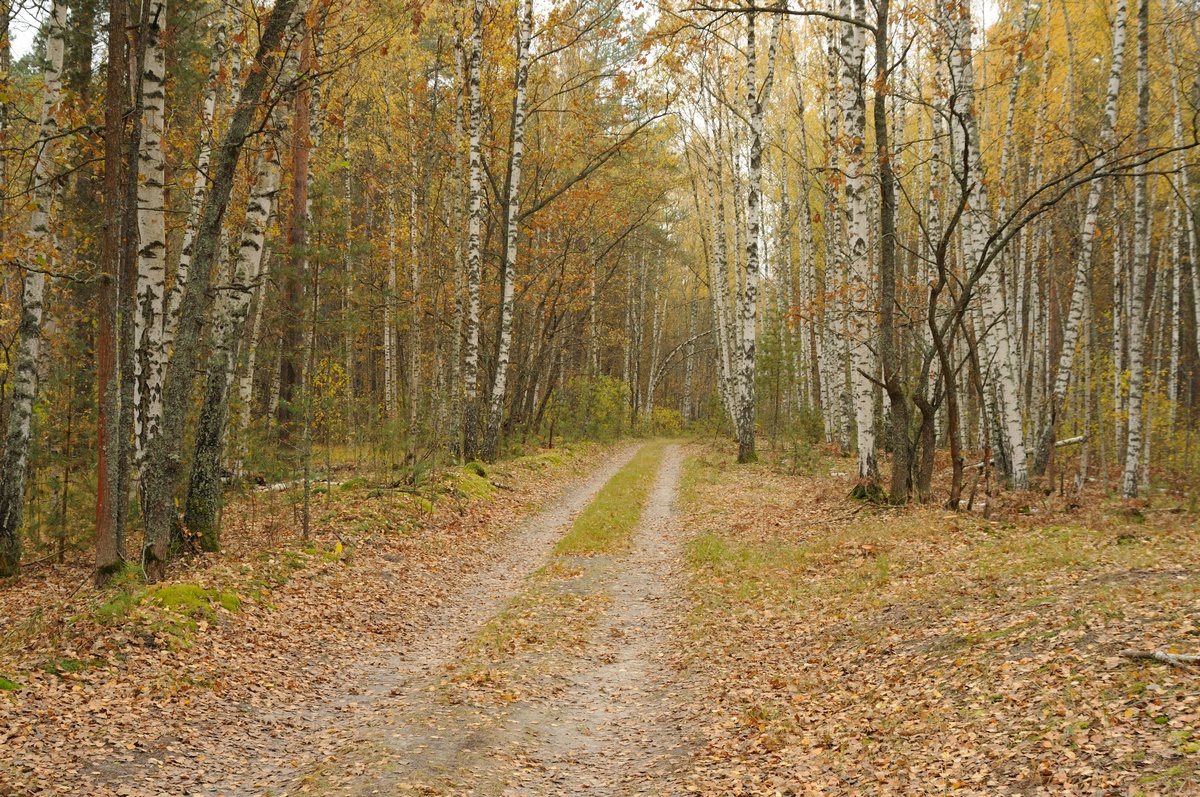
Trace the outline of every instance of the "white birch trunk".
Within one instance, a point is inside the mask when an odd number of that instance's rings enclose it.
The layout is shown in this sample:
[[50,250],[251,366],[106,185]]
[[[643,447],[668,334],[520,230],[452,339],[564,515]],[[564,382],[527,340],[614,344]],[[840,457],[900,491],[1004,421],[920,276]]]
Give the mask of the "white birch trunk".
[[65,0],[52,0],[46,26],[44,84],[39,133],[34,152],[32,203],[29,225],[29,259],[23,278],[17,348],[3,458],[0,462],[0,576],[16,574],[20,559],[20,530],[23,520],[25,488],[28,474],[28,453],[33,427],[33,404],[37,389],[37,374],[43,317],[43,305],[47,273],[57,261],[51,223],[59,132],[58,118],[62,99],[62,77],[67,6]]
[[463,386],[465,457],[470,459],[477,455],[477,432],[479,344],[480,330],[481,238],[482,208],[481,122],[482,108],[480,93],[480,79],[482,52],[483,0],[474,0],[472,8],[473,26],[468,61],[469,129],[468,158],[469,186],[467,256],[467,328]]
[[175,277],[164,301],[162,347],[168,355],[172,350],[180,318],[180,311],[188,277],[200,220],[209,187],[209,173],[212,160],[217,100],[221,83],[221,68],[225,55],[226,33],[227,29],[225,16],[231,15],[235,23],[229,36],[230,80],[233,87],[240,86],[242,17],[238,10],[227,7],[226,13],[218,24],[214,38],[213,57],[210,61],[205,93],[201,107],[200,141],[189,203],[188,215],[183,234]]
[[504,279],[501,289],[500,334],[495,377],[491,396],[484,454],[490,459],[496,455],[503,415],[511,348],[514,296],[520,216],[519,207],[526,114],[526,91],[533,12],[532,0],[525,0],[519,8],[517,49],[518,61],[516,78],[507,212]]
[[163,41],[166,22],[165,0],[151,0],[146,6],[144,70],[142,77],[142,125],[138,157],[137,218],[139,242],[136,293],[137,311],[134,316],[134,341],[135,345],[133,403],[135,463],[140,469],[147,444],[157,433],[162,410],[161,404],[166,352],[163,345],[163,322],[162,309],[165,295],[167,250],[165,212],[165,165],[162,141],[164,131],[166,62]]
[[[859,25],[841,23],[839,49],[841,57],[840,94],[845,184],[848,286],[850,307],[850,377],[857,434],[858,480],[876,483],[879,477],[876,452],[873,388],[870,378],[878,372],[876,357],[870,345],[870,314],[876,306],[873,269],[868,243],[870,223],[866,189],[865,141],[867,136],[863,81],[865,33]],[[865,4],[860,0],[841,0],[840,9],[843,16],[862,20],[865,15]]]
[[454,133],[454,161],[451,192],[454,257],[454,285],[451,380],[450,433],[452,453],[457,456],[462,453],[462,361],[464,310],[464,278],[463,220],[464,222],[462,151],[464,128],[464,117],[465,59],[463,43],[456,16],[454,41],[456,90]]
[[[1138,466],[1143,444],[1143,410],[1145,326],[1142,322],[1145,289],[1150,257],[1151,233],[1148,197],[1148,175],[1145,163],[1141,162],[1134,166],[1134,249],[1130,284],[1129,345],[1129,383],[1126,457],[1122,492],[1124,498],[1135,498],[1138,492]],[[1138,152],[1145,152],[1149,145],[1148,117],[1149,113],[1149,0],[1140,0],[1138,12],[1138,35],[1136,148]]]
[[[962,234],[964,259],[969,271],[976,269],[985,253],[990,229],[986,182],[983,175],[979,120],[976,113],[972,46],[972,21],[968,7],[956,3],[948,6],[944,12],[950,34],[950,70],[953,90],[952,127],[956,168],[962,169],[961,154],[967,154],[968,209]],[[993,345],[993,359],[989,373],[998,427],[1004,438],[993,442],[1003,446],[1013,488],[1024,489],[1028,486],[1028,468],[1019,398],[1011,317],[1004,305],[1000,273],[994,268],[989,268],[978,282],[983,325],[980,331],[987,330]]]
[[[1090,182],[1085,208],[1071,299],[1066,322],[1063,328],[1063,342],[1054,383],[1050,412],[1040,440],[1035,469],[1040,472],[1045,467],[1053,442],[1054,426],[1063,405],[1070,382],[1083,319],[1085,299],[1091,280],[1092,259],[1103,181],[1097,179]],[[1103,171],[1107,162],[1107,153],[1115,145],[1115,132],[1118,116],[1118,100],[1126,41],[1127,17],[1127,0],[1116,0],[1113,28],[1112,54],[1104,110],[1100,127],[1101,151],[1095,162],[1094,171]]]

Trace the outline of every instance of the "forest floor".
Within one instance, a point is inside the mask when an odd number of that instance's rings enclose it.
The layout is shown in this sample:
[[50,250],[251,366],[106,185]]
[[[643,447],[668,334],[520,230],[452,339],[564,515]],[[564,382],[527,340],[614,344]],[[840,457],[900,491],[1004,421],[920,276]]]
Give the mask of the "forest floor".
[[567,794],[1200,794],[1200,670],[1121,657],[1124,648],[1195,653],[1200,646],[1200,519],[1186,490],[1160,490],[1149,504],[1114,502],[1093,482],[1081,493],[1002,493],[988,498],[988,516],[918,506],[884,507],[847,500],[853,461],[812,452],[739,467],[724,444],[654,442],[538,454],[477,473],[454,472],[438,501],[350,481],[319,498],[314,541],[295,541],[290,504],[272,496],[234,502],[226,516],[227,551],[190,562],[165,587],[93,591],[82,567],[40,568],[0,591],[0,672],[14,688],[0,694],[0,794],[174,795]]

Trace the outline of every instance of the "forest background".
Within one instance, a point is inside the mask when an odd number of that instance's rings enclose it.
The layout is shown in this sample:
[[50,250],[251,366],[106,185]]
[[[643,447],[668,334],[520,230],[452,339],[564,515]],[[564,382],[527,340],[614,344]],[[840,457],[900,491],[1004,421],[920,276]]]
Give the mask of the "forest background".
[[[308,537],[312,489],[354,465],[387,485],[419,491],[452,462],[492,460],[559,440],[698,431],[735,437],[741,461],[755,460],[760,435],[779,459],[801,463],[814,445],[857,453],[857,496],[875,501],[941,501],[957,511],[1001,489],[1102,487],[1130,500],[1191,480],[1200,340],[1194,172],[1200,107],[1197,7],[1181,1],[1028,0],[978,8],[958,2],[665,5],[620,2],[371,4],[280,0],[275,5],[53,0],[41,15],[28,53],[14,61],[8,35],[0,37],[0,223],[5,268],[0,286],[0,421],[6,430],[0,484],[0,569],[95,552],[98,583],[129,567],[153,582],[180,553],[217,550],[225,494],[275,485],[295,495],[299,533]],[[27,9],[5,6],[3,28]]]

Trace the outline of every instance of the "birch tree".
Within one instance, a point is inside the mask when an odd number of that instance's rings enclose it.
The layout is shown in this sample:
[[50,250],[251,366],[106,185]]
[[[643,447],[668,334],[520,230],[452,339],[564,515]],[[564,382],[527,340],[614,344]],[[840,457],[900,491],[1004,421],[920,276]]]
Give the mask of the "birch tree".
[[483,452],[486,459],[491,460],[496,455],[502,424],[512,338],[514,287],[517,265],[517,250],[520,214],[520,196],[526,120],[526,93],[529,65],[529,55],[533,17],[532,0],[526,0],[518,6],[517,45],[517,65],[511,136],[511,151],[509,167],[507,213],[505,226],[506,240],[504,263],[501,275],[501,294],[499,346],[488,415],[487,428]]
[[[864,74],[865,33],[861,25],[843,21],[840,28],[839,53],[841,64],[839,93],[842,128],[841,152],[844,160],[844,182],[848,284],[851,308],[850,373],[857,438],[859,483],[867,490],[878,483],[879,473],[876,457],[875,421],[872,379],[879,369],[871,343],[870,313],[874,307],[874,276],[869,254],[868,239],[870,224],[868,205],[865,155],[866,129],[865,99],[863,90]],[[865,15],[865,2],[861,0],[841,0],[839,8],[843,16],[861,22]]]
[[482,53],[483,0],[474,0],[472,8],[472,31],[468,56],[467,84],[469,110],[468,141],[468,160],[469,186],[467,252],[467,325],[463,380],[464,458],[471,459],[478,455],[478,386],[481,292],[482,165],[481,158],[481,144],[482,108],[480,88]]
[[233,179],[241,150],[251,131],[251,125],[260,108],[269,73],[273,72],[279,47],[298,7],[297,0],[277,0],[263,28],[253,63],[242,89],[241,98],[231,117],[215,159],[210,193],[198,227],[194,266],[181,305],[180,325],[174,353],[164,386],[161,430],[148,447],[143,489],[146,496],[145,541],[141,558],[149,581],[162,579],[169,558],[172,531],[176,522],[174,493],[180,483],[184,427],[198,359],[203,307],[217,256],[223,217],[233,186]]
[[739,336],[739,397],[737,422],[740,427],[738,462],[752,462],[757,458],[755,447],[755,356],[760,274],[760,250],[762,215],[762,184],[763,118],[774,80],[776,57],[783,15],[774,15],[767,53],[767,62],[762,87],[757,82],[757,46],[755,36],[756,12],[748,12],[747,16],[747,109],[750,131],[748,190],[746,211],[747,217],[746,261]]
[[32,206],[29,224],[30,255],[24,269],[16,356],[3,458],[0,462],[0,577],[12,575],[19,571],[21,554],[20,531],[22,527],[30,441],[33,433],[33,405],[37,391],[39,355],[47,274],[56,263],[55,238],[51,229],[56,175],[56,154],[58,140],[67,3],[63,0],[52,0],[46,30],[42,104],[38,137],[34,150]]
[[[1082,225],[1070,304],[1066,322],[1063,328],[1063,340],[1045,427],[1041,432],[1032,472],[1039,475],[1045,471],[1054,443],[1055,427],[1070,385],[1083,317],[1086,296],[1091,282],[1093,253],[1103,182],[1095,178],[1089,184]],[[1126,40],[1127,16],[1127,0],[1116,0],[1114,10],[1111,57],[1104,108],[1100,126],[1100,149],[1093,166],[1094,173],[1102,172],[1107,164],[1109,151],[1115,146],[1115,136],[1119,107],[1118,103]]]
[[165,295],[167,262],[165,168],[162,137],[164,132],[166,61],[163,40],[166,23],[166,0],[151,0],[146,5],[144,66],[141,78],[142,128],[138,155],[137,214],[138,240],[138,266],[136,292],[137,310],[134,320],[135,345],[133,406],[135,434],[135,464],[141,466],[146,441],[156,433],[161,410],[161,387],[166,354],[163,344],[163,304]]
[[[1143,306],[1151,249],[1151,228],[1148,198],[1148,169],[1145,160],[1139,160],[1134,166],[1134,238],[1130,294],[1128,415],[1126,453],[1122,490],[1123,498],[1134,498],[1138,495],[1139,464],[1143,446],[1143,395],[1145,376],[1145,347],[1146,327],[1143,321]],[[1149,0],[1138,0],[1138,31],[1136,147],[1139,152],[1145,152],[1149,146],[1149,112],[1150,90],[1149,61]]]

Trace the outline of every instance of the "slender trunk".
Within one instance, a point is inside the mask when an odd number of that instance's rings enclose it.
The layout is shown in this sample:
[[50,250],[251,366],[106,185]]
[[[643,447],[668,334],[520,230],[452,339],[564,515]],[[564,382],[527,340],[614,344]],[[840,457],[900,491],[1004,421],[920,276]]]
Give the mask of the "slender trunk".
[[220,292],[202,403],[196,426],[190,479],[184,506],[186,529],[194,535],[200,549],[209,552],[219,550],[219,518],[222,498],[221,460],[228,415],[230,393],[236,369],[239,348],[254,289],[260,279],[267,227],[280,184],[280,165],[277,148],[272,141],[265,141],[258,160],[255,182],[250,193],[238,252],[229,284]]
[[760,247],[762,216],[762,185],[763,117],[773,84],[777,49],[782,27],[783,15],[775,15],[768,45],[766,72],[761,89],[757,84],[757,59],[755,35],[755,12],[747,14],[747,109],[750,122],[750,140],[747,215],[746,265],[743,300],[741,306],[740,363],[740,396],[739,419],[742,431],[739,437],[738,462],[754,462],[757,458],[755,447],[755,397],[757,302],[760,277]]
[[[218,23],[213,44],[213,56],[210,61],[205,92],[201,107],[200,140],[192,186],[187,219],[184,228],[175,278],[165,300],[162,339],[164,351],[170,352],[173,348],[179,321],[179,315],[194,252],[198,227],[208,193],[214,141],[214,123],[226,43],[228,40],[231,71],[229,78],[233,86],[239,85],[241,61],[241,13],[227,8],[226,13]],[[234,25],[231,35],[227,36],[226,16],[232,17]],[[158,422],[158,418],[150,417],[148,423],[155,426]]]
[[482,187],[481,142],[482,106],[480,92],[482,50],[483,0],[474,0],[472,8],[473,27],[468,58],[469,132],[468,153],[469,191],[467,253],[467,327],[462,400],[464,407],[464,457],[469,460],[478,456],[478,389],[481,287],[481,261]]
[[[850,330],[850,372],[857,437],[859,484],[868,490],[878,485],[879,473],[876,460],[875,425],[872,379],[879,369],[870,343],[871,333],[870,314],[874,307],[874,277],[868,244],[869,224],[866,184],[865,142],[867,137],[865,107],[863,92],[864,74],[865,33],[860,26],[843,22],[841,28],[839,50],[842,61],[840,89],[845,185],[849,300],[851,309]],[[866,5],[860,0],[842,0],[840,7],[844,16],[862,20]]]
[[879,252],[881,293],[879,343],[885,386],[892,415],[892,468],[890,498],[893,503],[907,503],[912,489],[912,463],[913,447],[910,435],[911,414],[908,397],[903,383],[894,321],[896,300],[895,223],[896,207],[894,177],[886,111],[888,48],[889,0],[876,0],[877,15],[875,41],[876,76],[873,106],[880,196]]
[[456,88],[454,135],[454,162],[452,180],[452,231],[454,251],[454,284],[451,381],[450,390],[450,423],[449,435],[451,452],[456,458],[462,454],[462,354],[464,311],[464,273],[463,222],[464,218],[463,191],[462,149],[464,126],[464,53],[463,42],[456,17],[454,46],[455,50]]
[[519,8],[517,51],[518,57],[511,139],[511,153],[509,169],[505,259],[502,275],[499,341],[495,375],[493,382],[484,447],[484,457],[490,461],[496,457],[504,406],[512,335],[514,292],[517,263],[517,248],[519,229],[519,206],[526,117],[526,88],[529,65],[529,54],[533,17],[532,0],[526,0]]
[[[1145,326],[1142,322],[1144,297],[1150,257],[1151,233],[1148,197],[1148,171],[1143,160],[1134,167],[1134,247],[1131,285],[1129,358],[1130,366],[1128,402],[1128,434],[1122,494],[1124,498],[1135,498],[1138,492],[1138,468],[1143,442],[1143,409]],[[1149,145],[1149,0],[1138,0],[1138,34],[1136,147],[1138,152],[1147,152]]]
[[[258,280],[252,291],[257,301],[249,335],[247,339],[247,352],[244,369],[239,379],[238,391],[239,405],[239,414],[234,432],[237,440],[237,451],[234,461],[233,471],[236,478],[243,478],[245,474],[244,461],[249,452],[248,438],[252,412],[253,392],[256,374],[258,346],[261,339],[271,255],[271,249],[269,244],[264,243]],[[351,405],[347,402],[347,414]]]
[[[1049,413],[1042,430],[1033,466],[1033,473],[1040,475],[1044,473],[1054,446],[1055,427],[1069,387],[1082,323],[1086,295],[1091,283],[1092,259],[1103,181],[1095,179],[1089,185],[1074,278],[1074,284],[1066,323],[1063,329],[1063,341],[1055,378]],[[1118,100],[1126,41],[1127,0],[1116,0],[1113,28],[1112,54],[1104,110],[1100,127],[1101,150],[1094,165],[1094,172],[1100,172],[1105,168],[1109,151],[1115,146],[1115,131],[1119,109]]]
[[20,564],[25,485],[28,473],[28,453],[33,424],[33,404],[37,388],[37,368],[40,348],[46,273],[57,261],[51,229],[51,217],[55,188],[59,105],[62,98],[62,74],[67,6],[65,0],[52,0],[46,31],[44,88],[39,135],[35,148],[33,206],[29,223],[31,256],[24,273],[16,359],[3,458],[0,462],[0,577],[16,574]]
[[119,388],[117,378],[117,339],[118,274],[120,269],[122,156],[124,93],[121,89],[126,78],[126,17],[128,6],[127,0],[111,0],[108,46],[107,83],[105,106],[104,221],[101,277],[98,295],[96,354],[97,384],[97,487],[95,507],[96,543],[95,583],[100,586],[121,567],[125,554],[123,540],[117,526],[116,498],[118,458],[113,448],[119,441]]

